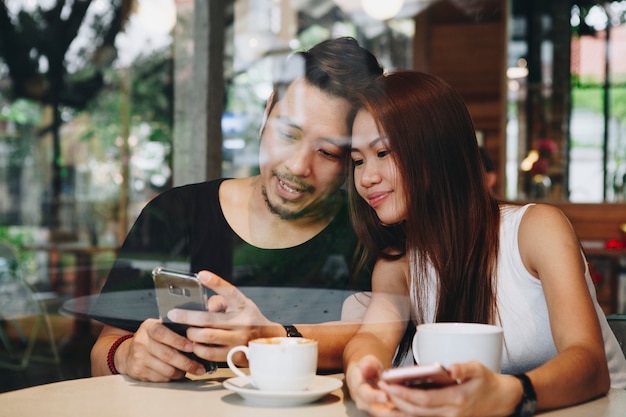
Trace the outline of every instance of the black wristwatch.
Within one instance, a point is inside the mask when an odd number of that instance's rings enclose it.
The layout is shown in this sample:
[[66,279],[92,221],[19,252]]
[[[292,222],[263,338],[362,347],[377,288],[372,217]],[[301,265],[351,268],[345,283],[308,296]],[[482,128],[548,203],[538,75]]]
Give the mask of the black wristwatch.
[[302,337],[302,334],[298,331],[296,327],[292,325],[283,325],[284,329],[285,327],[287,337]]
[[523,392],[522,398],[516,407],[514,413],[511,417],[530,417],[534,415],[536,410],[537,404],[536,394],[533,386],[530,380],[526,374],[517,374],[511,375],[517,378],[522,382]]

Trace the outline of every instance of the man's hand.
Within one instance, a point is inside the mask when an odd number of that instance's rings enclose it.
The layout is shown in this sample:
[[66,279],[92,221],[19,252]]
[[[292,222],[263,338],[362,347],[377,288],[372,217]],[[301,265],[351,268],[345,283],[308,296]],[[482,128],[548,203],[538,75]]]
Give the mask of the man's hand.
[[177,334],[163,325],[160,319],[147,319],[140,326],[134,336],[121,344],[115,354],[115,365],[119,372],[141,381],[164,382],[183,378],[187,372],[198,375],[203,375],[206,371],[202,365],[186,357],[180,352],[191,352],[193,348],[193,343],[184,337]]
[[[262,314],[257,305],[234,286],[218,276],[208,271],[199,271],[198,278],[203,285],[218,294],[211,297],[208,302],[208,312],[177,309],[171,310],[168,314],[168,318],[173,321],[191,326],[187,331],[187,336],[193,343],[193,352],[198,356],[208,360],[224,363],[229,350],[238,345],[246,345],[250,340],[262,337],[283,336],[285,331],[281,325],[270,321]],[[234,358],[236,363],[245,363],[244,355],[239,355]]]

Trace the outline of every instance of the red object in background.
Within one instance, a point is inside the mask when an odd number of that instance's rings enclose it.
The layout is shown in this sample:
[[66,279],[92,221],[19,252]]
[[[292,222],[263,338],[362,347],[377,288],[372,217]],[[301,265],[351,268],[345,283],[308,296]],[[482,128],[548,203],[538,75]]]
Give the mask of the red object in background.
[[597,272],[595,272],[591,274],[591,277],[593,284],[597,284],[596,285],[602,282],[603,281],[603,277],[601,273]]
[[598,285],[599,284],[604,280],[603,274],[600,272],[595,270],[593,262],[588,262],[588,266],[590,273],[591,279],[594,285]]
[[616,239],[611,239],[606,242],[606,248],[609,249],[623,249],[624,247],[624,242],[620,241]]

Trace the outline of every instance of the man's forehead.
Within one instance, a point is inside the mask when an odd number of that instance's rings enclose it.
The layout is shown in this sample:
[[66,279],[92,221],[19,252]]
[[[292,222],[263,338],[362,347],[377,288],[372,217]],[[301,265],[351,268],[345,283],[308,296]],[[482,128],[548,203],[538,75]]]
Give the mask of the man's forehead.
[[287,116],[292,119],[293,122],[297,123],[305,120],[307,113],[307,102],[309,102],[309,106],[313,95],[317,93],[322,94],[321,90],[314,87],[307,83],[305,79],[301,78],[291,83],[285,92],[284,96],[280,98],[277,104],[278,106],[279,114],[283,117]]
[[[289,118],[291,122],[297,125],[303,125],[307,120],[316,119],[323,115],[325,119],[331,118],[325,121],[331,123],[347,123],[348,115],[351,109],[350,104],[348,100],[340,97],[334,97],[307,82],[303,77],[294,81],[287,89],[283,97],[280,97],[275,107],[277,111],[276,116],[284,119]],[[323,120],[313,120],[316,122],[323,122]]]

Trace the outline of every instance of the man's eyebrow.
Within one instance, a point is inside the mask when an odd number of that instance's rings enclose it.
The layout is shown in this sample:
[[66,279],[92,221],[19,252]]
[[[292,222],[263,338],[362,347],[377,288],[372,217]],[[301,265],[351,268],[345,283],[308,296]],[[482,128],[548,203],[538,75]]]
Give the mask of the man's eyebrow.
[[[338,147],[347,148],[351,141],[350,136],[344,136],[340,137],[322,137],[321,140],[330,144]],[[288,127],[298,130],[302,132],[304,129],[293,121],[290,117],[286,116],[276,116],[274,120],[276,122],[283,124]]]
[[273,121],[278,122],[287,126],[291,128],[297,129],[303,131],[302,127],[293,122],[292,119],[286,116],[277,116]]
[[322,140],[331,144],[331,145],[343,148],[347,148],[351,142],[351,138],[349,136],[345,136],[343,137],[325,137],[321,138]]
[[[367,146],[367,147],[371,148],[375,146],[380,142],[382,141],[386,141],[388,139],[387,136],[379,136],[371,141]],[[359,149],[357,148],[351,147],[350,150],[353,151],[359,151]]]

